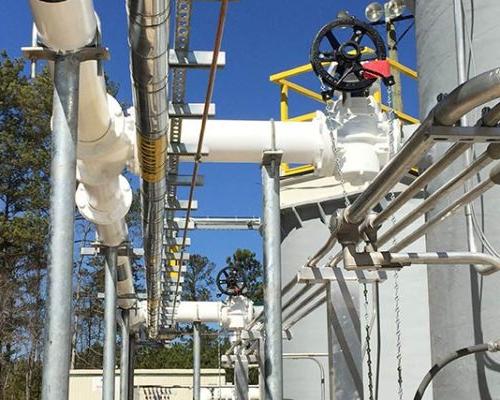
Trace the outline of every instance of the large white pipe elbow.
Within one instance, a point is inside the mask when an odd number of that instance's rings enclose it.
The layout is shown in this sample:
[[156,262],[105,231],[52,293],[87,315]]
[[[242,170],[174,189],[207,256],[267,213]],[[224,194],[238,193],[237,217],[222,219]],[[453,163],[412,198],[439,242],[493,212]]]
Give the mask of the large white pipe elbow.
[[58,1],[36,0],[30,0],[30,4],[39,36],[41,40],[46,46],[55,50],[64,51],[69,51],[81,48],[91,43],[95,38],[98,26],[97,18],[94,9],[93,0],[64,0]]

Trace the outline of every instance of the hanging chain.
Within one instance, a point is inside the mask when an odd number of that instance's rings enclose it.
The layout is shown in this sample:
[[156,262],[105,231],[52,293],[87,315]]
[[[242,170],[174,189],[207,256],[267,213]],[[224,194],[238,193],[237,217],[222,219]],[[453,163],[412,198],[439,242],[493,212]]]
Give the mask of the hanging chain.
[[[400,300],[399,271],[394,271],[394,283],[393,287],[394,295],[395,324],[396,328],[396,353],[398,384],[398,396],[399,400],[403,400],[402,358],[401,319]],[[393,125],[395,114],[393,108],[393,99],[392,86],[387,87],[390,126],[389,133],[389,154],[391,158],[395,151]],[[389,200],[392,201],[396,198],[392,191],[389,196]],[[391,219],[392,224],[395,225],[397,221],[392,214]],[[396,242],[396,238],[392,238],[393,246]]]
[[367,366],[368,370],[367,374],[368,378],[369,400],[374,400],[374,393],[373,376],[371,354],[371,347],[370,343],[371,339],[370,334],[369,307],[368,292],[368,287],[366,283],[363,284],[364,308],[365,330],[366,351],[367,359]]
[[[335,158],[335,169],[334,173],[341,186],[344,199],[345,207],[347,207],[351,205],[345,186],[345,181],[342,170],[343,164],[343,155],[337,144],[335,132],[338,127],[338,124],[334,117],[333,109],[334,105],[334,101],[328,101],[325,109],[326,121],[326,125],[328,129],[331,141],[332,151]],[[364,306],[365,332],[366,332],[365,340],[367,361],[367,369],[369,396],[369,400],[374,400],[373,372],[372,368],[370,336],[371,326],[369,318],[369,311],[368,288],[366,282],[363,286]]]
[[325,109],[326,121],[326,125],[328,129],[330,138],[331,140],[332,152],[335,158],[335,169],[334,174],[337,178],[341,186],[342,192],[344,199],[345,206],[347,207],[351,205],[345,185],[345,181],[342,169],[343,167],[343,155],[337,144],[335,132],[338,127],[338,123],[335,119],[333,109],[335,103],[331,100],[327,101]]

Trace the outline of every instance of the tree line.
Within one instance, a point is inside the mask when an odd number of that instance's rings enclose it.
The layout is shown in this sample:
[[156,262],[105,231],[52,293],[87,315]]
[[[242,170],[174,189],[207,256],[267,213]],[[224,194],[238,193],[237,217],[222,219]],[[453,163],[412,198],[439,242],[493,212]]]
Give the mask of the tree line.
[[[17,399],[35,400],[40,398],[45,313],[46,283],[48,256],[51,137],[50,120],[52,112],[52,82],[48,71],[44,68],[33,80],[26,75],[25,60],[11,58],[3,51],[0,55],[0,201],[0,400]],[[102,368],[103,304],[98,294],[104,291],[103,259],[80,256],[79,248],[89,246],[96,236],[93,226],[82,218],[75,208],[75,253],[73,265],[74,320],[73,345],[71,364],[73,368]],[[179,327],[185,334],[166,347],[139,347],[137,354],[136,368],[192,368],[192,346],[190,326]],[[214,278],[217,268],[206,256],[194,254],[190,258],[183,286],[182,300],[215,300]],[[262,265],[250,250],[238,249],[226,261],[227,266],[239,266],[245,269],[249,283],[248,296],[258,303],[262,298]],[[218,354],[227,347],[227,341],[214,327],[204,326],[202,330],[202,367],[218,368]],[[128,217],[132,232],[140,232],[140,206],[136,199]],[[139,291],[144,289],[144,272],[141,264],[134,266]],[[115,95],[119,87],[109,81],[108,89]]]

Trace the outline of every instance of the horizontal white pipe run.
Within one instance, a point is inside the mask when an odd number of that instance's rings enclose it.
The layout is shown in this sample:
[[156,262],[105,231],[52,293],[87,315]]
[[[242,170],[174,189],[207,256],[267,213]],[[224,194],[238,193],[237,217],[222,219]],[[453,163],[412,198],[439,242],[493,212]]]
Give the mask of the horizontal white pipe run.
[[[210,153],[202,158],[204,162],[220,162],[261,163],[263,151],[272,149],[273,125],[276,139],[276,149],[284,151],[283,162],[291,163],[315,164],[322,158],[325,145],[319,121],[307,122],[285,122],[230,120],[208,120],[204,138],[204,149]],[[196,146],[199,138],[201,121],[197,120],[183,120],[183,128],[182,141],[187,146]]]
[[205,302],[183,301],[178,304],[175,318],[176,322],[183,323],[193,322],[212,323],[222,323],[222,312],[223,302]]

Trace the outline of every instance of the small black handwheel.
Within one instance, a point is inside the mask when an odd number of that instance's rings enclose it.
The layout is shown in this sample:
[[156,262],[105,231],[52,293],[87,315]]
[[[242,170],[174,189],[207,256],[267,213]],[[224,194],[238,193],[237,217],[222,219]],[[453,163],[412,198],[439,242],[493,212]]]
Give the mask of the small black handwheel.
[[[356,92],[365,90],[375,82],[377,78],[367,78],[361,61],[386,60],[386,51],[384,41],[378,32],[370,25],[352,17],[345,17],[337,19],[323,27],[316,36],[313,42],[310,55],[310,62],[315,73],[320,79],[323,84],[331,89],[346,92]],[[371,48],[375,52],[363,54],[364,48]],[[332,63],[336,63],[335,67]]]
[[246,278],[244,273],[242,269],[231,267],[226,267],[219,272],[216,279],[217,286],[220,292],[229,296],[235,296],[242,295],[247,286]]

